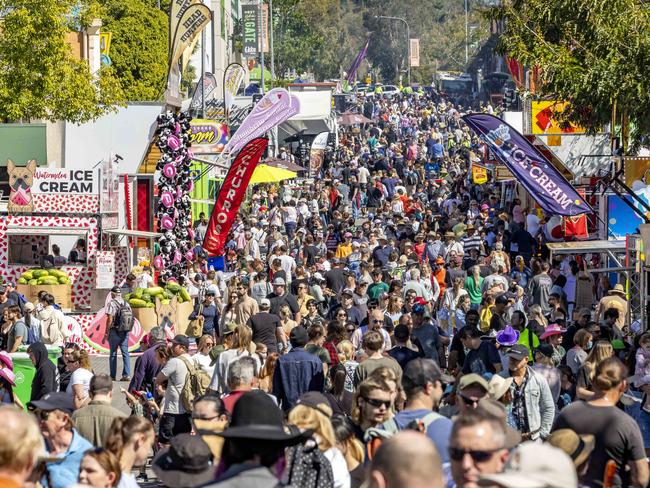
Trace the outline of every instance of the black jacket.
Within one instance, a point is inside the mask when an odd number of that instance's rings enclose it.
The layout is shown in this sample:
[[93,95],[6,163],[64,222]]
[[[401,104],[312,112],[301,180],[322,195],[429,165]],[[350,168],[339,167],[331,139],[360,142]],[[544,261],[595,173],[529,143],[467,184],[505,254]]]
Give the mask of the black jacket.
[[33,380],[30,401],[35,401],[40,399],[48,393],[58,391],[58,371],[56,367],[49,358],[46,346],[41,342],[37,342],[30,345],[28,351],[32,353],[35,359],[35,364],[36,372]]

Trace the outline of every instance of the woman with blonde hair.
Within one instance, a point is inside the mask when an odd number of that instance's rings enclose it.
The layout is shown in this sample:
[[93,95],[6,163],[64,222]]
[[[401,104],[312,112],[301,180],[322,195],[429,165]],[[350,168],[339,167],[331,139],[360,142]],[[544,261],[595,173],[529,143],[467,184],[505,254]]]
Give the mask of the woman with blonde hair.
[[591,400],[595,395],[593,387],[593,382],[598,365],[606,359],[614,356],[614,350],[609,341],[601,340],[595,343],[584,362],[579,368],[576,380],[576,397],[583,400]]
[[155,434],[153,425],[147,418],[140,416],[117,417],[112,422],[106,441],[106,448],[118,459],[121,470],[121,478],[119,482],[119,488],[135,488],[139,486],[132,473],[134,466],[140,467],[146,465],[147,458],[155,440]]
[[214,337],[210,334],[204,334],[199,340],[197,347],[197,353],[192,357],[197,367],[199,367],[209,375],[212,376],[214,372],[214,366],[212,363],[212,359],[210,356],[210,351],[214,348],[215,344]]
[[354,359],[355,357],[356,350],[352,342],[348,340],[343,340],[337,344],[336,348],[339,354],[339,361],[345,368],[346,372],[346,376],[344,389],[352,393],[354,392],[354,373],[359,363]]
[[252,341],[252,331],[247,325],[238,325],[233,332],[232,347],[219,355],[212,379],[209,389],[224,394],[230,392],[227,382],[228,369],[230,364],[242,357],[252,357],[256,365],[256,371],[259,372],[261,368],[259,357],[254,352],[254,345]]
[[78,480],[81,485],[88,486],[95,488],[112,488],[117,486],[121,478],[121,471],[119,462],[115,455],[103,448],[98,448],[86,451],[81,461],[79,472]]
[[540,305],[534,304],[529,308],[529,312],[528,316],[529,320],[528,325],[531,330],[538,336],[542,334],[548,325],[548,321],[544,315],[542,309]]
[[[318,392],[308,392],[300,397],[295,407],[289,411],[287,422],[301,429],[311,429],[318,448],[330,462],[333,474],[333,488],[350,488],[350,476],[345,458],[338,447],[331,420],[333,412],[326,397]],[[290,450],[287,462],[289,472],[292,473],[292,460],[295,449],[303,449],[303,446],[296,446]],[[288,484],[293,480],[289,474]]]
[[299,324],[293,319],[293,313],[290,308],[288,304],[284,304],[280,306],[279,312],[280,320],[283,331],[285,335],[285,340],[288,344],[288,339],[290,335],[291,330]]
[[259,376],[259,389],[271,394],[272,388],[273,377],[277,361],[280,355],[273,352],[268,354],[267,358],[264,365],[261,370]]
[[87,351],[83,350],[73,350],[66,365],[67,369],[72,375],[66,391],[73,399],[75,409],[79,409],[89,401],[89,393],[90,381],[93,376],[92,368]]
[[354,426],[347,416],[339,414],[334,414],[331,419],[333,429],[337,443],[336,445],[343,455],[345,459],[351,480],[351,488],[358,488],[363,484],[365,471],[363,464],[365,456],[363,444],[355,437],[355,433]]

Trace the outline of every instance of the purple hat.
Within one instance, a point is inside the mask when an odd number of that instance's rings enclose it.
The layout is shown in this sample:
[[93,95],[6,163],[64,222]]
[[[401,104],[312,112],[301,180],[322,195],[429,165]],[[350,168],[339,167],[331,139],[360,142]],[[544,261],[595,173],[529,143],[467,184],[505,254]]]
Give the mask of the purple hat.
[[564,334],[566,331],[566,329],[563,329],[560,325],[556,324],[550,324],[539,338],[541,340],[543,340],[551,336],[556,335]]
[[0,363],[4,364],[4,367],[0,364],[0,368],[5,367],[6,367],[13,371],[13,361],[10,355],[5,351],[0,351]]
[[511,326],[508,326],[505,328],[496,335],[496,339],[497,343],[503,346],[511,346],[517,343],[520,336],[520,332],[516,330]]

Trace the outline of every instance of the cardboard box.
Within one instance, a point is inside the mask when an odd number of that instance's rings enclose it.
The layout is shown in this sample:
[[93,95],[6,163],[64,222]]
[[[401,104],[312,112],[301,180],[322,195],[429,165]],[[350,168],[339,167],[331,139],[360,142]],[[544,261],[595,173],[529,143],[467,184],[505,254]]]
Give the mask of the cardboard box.
[[44,291],[50,294],[54,297],[56,303],[60,305],[63,311],[69,311],[72,309],[71,292],[71,284],[45,285],[23,285],[19,284],[17,287],[17,291],[25,296],[32,303],[36,304],[38,300],[38,296],[39,292]]
[[149,333],[151,329],[157,325],[157,316],[154,308],[132,308],[134,317],[137,319],[145,333]]
[[194,308],[192,301],[188,302],[184,302],[177,305],[177,318],[175,324],[175,334],[185,334],[190,321],[189,317],[192,313]]

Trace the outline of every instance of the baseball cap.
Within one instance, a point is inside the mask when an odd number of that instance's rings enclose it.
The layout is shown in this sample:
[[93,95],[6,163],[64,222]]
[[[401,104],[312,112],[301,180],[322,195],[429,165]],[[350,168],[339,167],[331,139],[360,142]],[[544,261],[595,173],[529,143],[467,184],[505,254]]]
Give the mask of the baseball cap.
[[504,488],[557,488],[576,487],[578,483],[576,472],[573,461],[564,451],[551,445],[533,442],[525,442],[512,452],[502,473],[482,475],[479,481],[479,486],[490,486],[497,484]]
[[270,300],[266,298],[262,298],[260,301],[260,307],[266,308],[270,308],[271,304],[270,305]]
[[121,293],[121,288],[118,286],[114,286],[111,288],[111,292],[114,293]]
[[303,405],[318,411],[319,412],[329,418],[331,417],[333,413],[328,400],[322,393],[314,391],[309,391],[300,396],[295,405]]
[[190,344],[189,339],[186,335],[178,334],[171,340],[172,344],[179,345],[183,346],[189,349]]
[[471,373],[463,376],[459,379],[458,388],[459,391],[464,389],[470,386],[475,384],[481,386],[487,393],[489,390],[489,385],[487,381],[480,375],[475,373]]
[[445,383],[454,383],[454,378],[443,373],[437,363],[430,359],[418,358],[410,361],[404,370],[402,378],[402,385],[405,391],[410,391],[420,387],[425,387],[428,382],[433,383],[437,381]]
[[346,295],[352,297],[354,296],[354,291],[348,288],[342,290],[341,295]]
[[529,357],[529,349],[525,345],[521,344],[516,344],[510,348],[510,350],[505,354],[509,357],[519,360]]
[[273,280],[272,285],[275,286],[285,286],[286,284],[286,283],[284,279],[280,277],[277,277]]
[[35,401],[29,403],[29,406],[42,410],[47,411],[60,410],[70,414],[75,410],[72,398],[72,396],[64,392],[53,392],[45,395],[39,400]]
[[551,358],[552,357],[554,353],[553,346],[547,343],[541,343],[537,349],[536,348],[536,352],[538,352],[549,358]]

